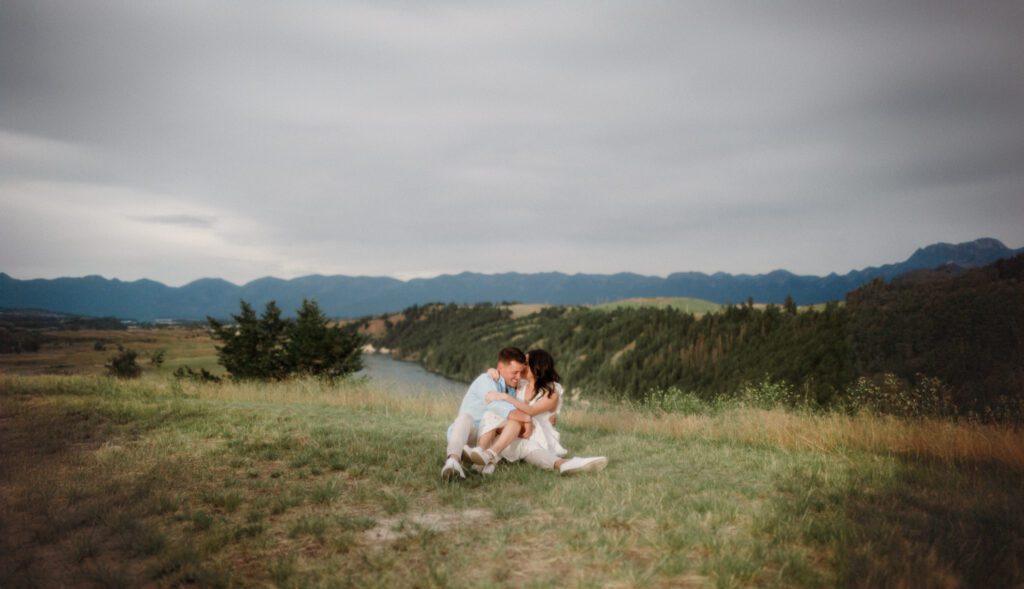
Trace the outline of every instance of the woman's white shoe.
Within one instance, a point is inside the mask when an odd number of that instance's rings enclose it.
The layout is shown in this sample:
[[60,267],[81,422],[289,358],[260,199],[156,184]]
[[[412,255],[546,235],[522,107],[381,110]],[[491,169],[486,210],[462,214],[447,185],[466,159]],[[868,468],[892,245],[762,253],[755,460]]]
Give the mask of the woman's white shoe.
[[483,466],[496,463],[497,461],[497,456],[491,449],[484,450],[478,447],[470,448],[469,455],[470,460],[475,464]]
[[568,474],[573,474],[581,472],[596,472],[602,470],[607,466],[608,461],[607,457],[600,456],[596,457],[575,457],[564,462],[559,469],[559,474],[565,475]]

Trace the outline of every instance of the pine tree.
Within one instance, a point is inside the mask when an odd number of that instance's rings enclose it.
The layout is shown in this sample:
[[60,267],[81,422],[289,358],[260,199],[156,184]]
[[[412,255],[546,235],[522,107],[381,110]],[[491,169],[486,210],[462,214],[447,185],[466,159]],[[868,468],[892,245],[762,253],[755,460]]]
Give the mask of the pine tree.
[[275,380],[286,378],[293,370],[287,349],[287,340],[290,322],[281,317],[281,311],[274,300],[267,303],[257,327],[257,345],[256,356],[254,360],[261,378]]
[[207,320],[214,339],[224,343],[217,348],[218,360],[235,379],[264,378],[260,364],[261,340],[259,321],[253,308],[248,302],[240,300],[240,314],[231,316],[235,323],[226,325],[208,316]]
[[791,295],[787,295],[783,307],[786,312],[792,315],[797,315],[797,307],[795,301]]
[[347,333],[338,327],[331,325],[328,319],[321,311],[315,301],[304,300],[295,321],[290,325],[287,347],[287,355],[290,368],[294,373],[333,378],[357,371],[362,368],[361,353],[361,338],[355,333]]

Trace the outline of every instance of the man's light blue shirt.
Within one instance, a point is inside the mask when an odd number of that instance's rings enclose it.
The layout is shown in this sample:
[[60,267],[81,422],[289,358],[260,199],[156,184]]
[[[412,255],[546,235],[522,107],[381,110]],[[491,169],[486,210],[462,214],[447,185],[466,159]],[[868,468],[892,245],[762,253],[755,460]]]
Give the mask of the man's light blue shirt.
[[499,378],[496,382],[485,373],[476,378],[470,386],[465,395],[459,410],[459,414],[469,414],[473,419],[476,425],[478,425],[485,411],[491,411],[506,418],[516,408],[511,404],[505,401],[499,401],[487,404],[486,397],[487,393],[495,390],[509,394],[515,395],[515,390],[508,386],[503,378]]

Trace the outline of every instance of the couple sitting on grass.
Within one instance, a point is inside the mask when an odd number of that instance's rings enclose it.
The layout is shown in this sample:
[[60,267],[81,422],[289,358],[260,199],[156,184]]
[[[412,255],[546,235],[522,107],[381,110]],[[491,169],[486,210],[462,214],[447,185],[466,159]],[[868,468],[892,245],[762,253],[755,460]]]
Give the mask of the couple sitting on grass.
[[551,355],[543,350],[533,350],[526,354],[514,346],[500,350],[497,366],[482,374],[471,384],[461,404],[458,417],[448,429],[446,459],[441,475],[444,480],[465,479],[462,460],[472,462],[474,470],[486,475],[493,473],[496,464],[503,459],[511,463],[522,460],[540,468],[564,474],[602,470],[608,462],[606,457],[563,458],[568,452],[560,444],[559,435],[555,427],[562,400],[563,389]]

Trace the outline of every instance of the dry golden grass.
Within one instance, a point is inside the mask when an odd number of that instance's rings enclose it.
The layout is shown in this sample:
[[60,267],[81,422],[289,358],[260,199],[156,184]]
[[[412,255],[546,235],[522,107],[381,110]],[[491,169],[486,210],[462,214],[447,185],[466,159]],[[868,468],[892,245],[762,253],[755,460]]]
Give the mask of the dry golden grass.
[[[222,372],[215,360],[215,343],[204,329],[179,327],[154,329],[57,331],[47,332],[50,341],[45,342],[39,352],[15,354],[0,354],[0,374],[29,375],[59,374],[66,375],[97,375],[106,373],[104,365],[116,354],[118,344],[140,353],[138,361],[146,369],[161,373],[171,373],[177,366],[188,364],[194,367],[204,367],[215,372]],[[166,351],[167,362],[160,370],[149,364],[147,356],[159,350]],[[96,341],[105,344],[105,350],[95,350]]]
[[550,306],[551,305],[539,304],[515,304],[506,306],[512,313],[512,319],[517,319],[534,314]]
[[934,459],[951,462],[992,462],[1024,472],[1024,431],[1004,426],[933,419],[909,420],[867,414],[847,415],[837,413],[819,414],[793,413],[780,410],[744,409],[740,408],[713,415],[652,414],[628,409],[589,411],[585,409],[571,409],[565,418],[582,427],[594,427],[609,431],[642,433],[681,438],[695,437],[710,440],[731,440],[745,443],[834,453],[853,450],[884,454],[900,454],[923,459]]
[[411,414],[426,417],[449,416],[452,412],[452,399],[427,392],[419,394],[409,391],[392,391],[387,395],[378,387],[372,384],[346,383],[334,384],[314,379],[299,379],[280,383],[247,383],[227,382],[218,386],[184,383],[180,384],[186,393],[201,399],[232,402],[260,402],[283,405],[296,404],[305,404],[362,409],[379,409],[388,412]]

